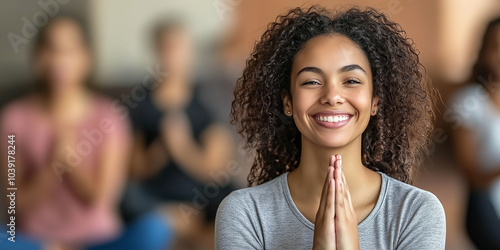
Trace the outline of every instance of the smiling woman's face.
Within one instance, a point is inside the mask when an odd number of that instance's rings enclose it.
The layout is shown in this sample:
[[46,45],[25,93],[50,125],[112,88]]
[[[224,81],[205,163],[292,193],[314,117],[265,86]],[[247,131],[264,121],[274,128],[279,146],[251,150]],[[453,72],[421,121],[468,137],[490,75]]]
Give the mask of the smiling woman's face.
[[336,34],[315,37],[308,41],[305,45],[297,54],[294,60],[291,73],[291,90],[292,100],[287,96],[283,99],[286,113],[293,113],[293,119],[302,136],[319,145],[327,147],[342,147],[360,137],[366,128],[373,110],[377,109],[378,98],[372,96],[373,84],[369,61],[362,50],[351,40],[344,36]]

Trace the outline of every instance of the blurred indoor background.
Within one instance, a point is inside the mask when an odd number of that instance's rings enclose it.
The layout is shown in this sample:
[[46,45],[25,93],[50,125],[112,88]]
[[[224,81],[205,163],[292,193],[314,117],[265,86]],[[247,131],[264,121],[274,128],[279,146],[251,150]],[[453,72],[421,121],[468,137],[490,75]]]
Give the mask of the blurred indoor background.
[[[53,0],[25,1],[5,0],[0,3],[0,104],[2,108],[37,88],[34,70],[40,62],[35,59],[35,34],[47,24],[48,17],[62,15],[76,17],[88,29],[91,64],[88,71],[93,89],[107,97],[107,102],[126,107],[128,111],[122,113],[123,131],[130,134],[129,147],[122,150],[122,154],[150,158],[165,148],[155,148],[155,138],[162,136],[149,131],[163,125],[172,128],[183,125],[179,120],[191,117],[192,132],[187,131],[186,140],[205,143],[193,149],[199,158],[189,159],[170,147],[167,158],[160,165],[176,160],[178,167],[189,174],[165,173],[161,169],[142,174],[127,163],[121,163],[125,174],[116,182],[120,189],[113,194],[118,197],[115,204],[125,226],[133,226],[144,214],[149,215],[152,209],[159,212],[155,216],[169,218],[170,229],[164,232],[174,238],[168,243],[171,249],[211,249],[213,245],[213,214],[220,199],[231,190],[245,186],[251,158],[243,149],[234,127],[230,126],[228,117],[232,95],[232,89],[255,43],[271,21],[291,8],[319,4],[329,8],[345,8],[353,5],[374,7],[386,13],[401,26],[415,42],[420,52],[420,57],[441,97],[436,108],[436,126],[430,155],[425,166],[420,169],[416,185],[435,194],[444,205],[447,219],[447,249],[476,249],[466,231],[466,216],[468,197],[467,179],[454,152],[454,136],[456,128],[453,119],[446,119],[450,98],[468,82],[481,45],[484,31],[489,21],[500,15],[500,2],[496,0],[349,0],[324,1],[274,0],[147,0],[141,1]],[[164,104],[174,107],[185,101],[192,110],[190,114],[178,114],[168,111],[172,119],[165,121],[147,121],[147,114],[157,115],[167,111],[143,104],[155,100],[155,96],[145,96],[148,85],[166,71],[162,65],[181,64],[173,69],[173,75],[191,87],[172,87],[181,95],[194,96],[196,101],[180,98],[179,104]],[[191,181],[186,193],[177,194],[175,181],[160,194],[152,194],[152,201],[142,201],[149,188],[161,186],[155,175],[181,176],[177,179]],[[201,161],[213,161],[214,166],[206,168],[206,176],[197,176],[179,165],[184,164],[193,168]],[[54,35],[40,46],[59,46]],[[7,235],[3,231],[0,235],[0,247],[7,242]],[[167,92],[152,87],[157,99]],[[23,143],[22,135],[18,134],[20,148]],[[137,209],[136,203],[149,204]],[[166,58],[174,53],[177,59]],[[142,221],[148,226],[150,222],[147,218]],[[2,222],[7,219],[2,210]],[[1,181],[7,180],[3,172]],[[191,149],[187,142],[183,147]],[[227,186],[226,178],[232,179]]]

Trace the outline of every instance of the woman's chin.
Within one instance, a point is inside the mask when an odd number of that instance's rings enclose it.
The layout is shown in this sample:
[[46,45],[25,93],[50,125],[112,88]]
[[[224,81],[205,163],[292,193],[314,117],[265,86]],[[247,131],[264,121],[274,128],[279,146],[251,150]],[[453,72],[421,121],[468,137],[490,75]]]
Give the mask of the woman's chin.
[[322,138],[316,141],[316,144],[321,147],[332,148],[339,148],[343,147],[347,145],[349,141],[347,138],[342,138],[337,137],[333,138]]

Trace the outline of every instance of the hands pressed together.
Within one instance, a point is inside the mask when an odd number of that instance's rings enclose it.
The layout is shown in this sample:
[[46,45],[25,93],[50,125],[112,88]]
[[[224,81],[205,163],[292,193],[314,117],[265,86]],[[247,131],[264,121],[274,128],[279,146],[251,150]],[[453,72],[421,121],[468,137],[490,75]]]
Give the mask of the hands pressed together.
[[342,160],[340,155],[331,155],[329,162],[328,173],[323,187],[320,204],[315,219],[315,224],[313,246],[313,250],[339,249],[346,250],[359,249],[358,226],[357,217],[352,202],[349,190],[342,168]]

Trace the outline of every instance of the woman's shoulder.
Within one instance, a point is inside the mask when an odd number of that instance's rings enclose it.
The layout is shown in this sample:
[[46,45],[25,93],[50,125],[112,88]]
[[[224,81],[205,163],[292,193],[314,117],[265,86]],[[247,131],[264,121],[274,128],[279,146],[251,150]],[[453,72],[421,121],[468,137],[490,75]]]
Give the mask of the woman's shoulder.
[[395,179],[386,175],[385,176],[387,185],[384,205],[384,210],[389,211],[401,219],[407,223],[405,224],[411,224],[411,222],[419,221],[420,227],[422,223],[427,223],[437,227],[445,228],[445,212],[443,206],[437,197],[431,192]]
[[92,92],[88,94],[90,95],[89,102],[94,106],[93,112],[100,115],[111,119],[120,118],[120,120],[125,120],[127,113],[128,113],[126,109],[124,104],[119,101],[118,99],[114,99],[110,96],[97,92]]
[[486,88],[482,85],[478,83],[472,83],[465,85],[458,90],[449,98],[448,107],[443,116],[445,121],[453,123],[455,128],[456,126],[463,127],[470,129],[480,129],[485,125],[489,124],[489,121],[492,117],[492,107],[489,95]]
[[425,205],[434,207],[438,209],[442,209],[442,205],[438,198],[434,194],[429,191],[420,188],[398,180],[389,176],[385,175],[385,178],[387,178],[387,195],[390,197],[396,198],[404,203],[411,203],[413,208],[414,207]]
[[377,220],[382,225],[385,221],[393,224],[394,228],[389,229],[399,233],[399,238],[396,244],[402,249],[444,249],[446,234],[446,218],[444,209],[440,201],[433,193],[400,181],[385,175],[387,185],[384,204],[382,206],[382,216],[378,216]]
[[116,104],[116,99],[113,99],[112,97],[102,93],[98,92],[89,92],[90,100],[90,101],[98,107],[103,109],[104,110],[109,110],[115,102]]
[[39,99],[35,94],[29,94],[24,96],[14,99],[8,102],[1,108],[0,113],[0,120],[4,122],[10,122],[18,120],[23,120],[27,117],[31,115],[34,109],[39,106]]
[[280,190],[280,186],[281,184],[282,178],[286,178],[286,174],[282,174],[274,179],[256,186],[243,188],[233,191],[225,198],[228,200],[235,200],[242,201],[246,199],[252,200],[259,199],[271,199],[271,194],[275,193]]
[[[481,110],[481,106],[484,105],[484,101],[488,99],[488,94],[486,88],[482,85],[478,83],[468,83],[461,87],[451,95],[448,102],[449,108],[456,112],[460,113],[465,111],[466,112],[473,112],[471,111],[477,112]],[[475,108],[477,110],[471,110]]]
[[219,206],[219,210],[223,212],[225,211],[230,212],[230,211],[237,212],[245,211],[250,212],[259,208],[263,204],[267,204],[278,201],[276,196],[279,196],[281,193],[282,178],[286,178],[286,174],[282,174],[276,178],[267,182],[256,186],[243,188],[233,191],[227,196],[223,200]]
[[13,99],[9,101],[4,104],[2,110],[7,111],[15,111],[29,107],[31,107],[39,105],[39,96],[34,94],[29,94]]

